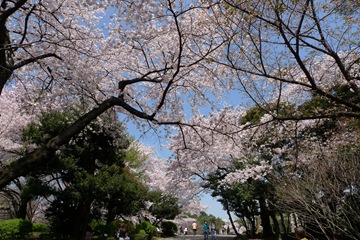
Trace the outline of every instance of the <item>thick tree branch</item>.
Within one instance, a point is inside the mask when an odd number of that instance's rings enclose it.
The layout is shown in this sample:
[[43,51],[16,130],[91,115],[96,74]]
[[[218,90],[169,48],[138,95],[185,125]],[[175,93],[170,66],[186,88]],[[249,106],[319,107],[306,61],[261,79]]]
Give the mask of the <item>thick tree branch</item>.
[[0,22],[5,22],[7,18],[13,14],[24,5],[27,1],[28,0],[20,0],[16,2],[15,2],[13,7],[6,9],[0,14]]
[[0,169],[0,189],[6,186],[14,179],[21,176],[24,176],[29,173],[32,169],[45,165],[52,160],[52,158],[59,147],[69,142],[72,138],[78,134],[92,121],[109,109],[115,106],[120,106],[133,115],[137,117],[158,123],[153,117],[134,108],[123,101],[123,99],[115,97],[111,97],[106,100],[81,117],[76,121],[65,131],[49,140],[47,144],[38,148],[24,156],[18,159],[14,162]]
[[17,63],[10,67],[8,68],[12,71],[22,67],[28,64],[33,63],[39,60],[51,57],[54,57],[60,60],[62,60],[61,57],[60,57],[54,53],[48,53],[46,54],[40,55],[38,56],[23,60]]

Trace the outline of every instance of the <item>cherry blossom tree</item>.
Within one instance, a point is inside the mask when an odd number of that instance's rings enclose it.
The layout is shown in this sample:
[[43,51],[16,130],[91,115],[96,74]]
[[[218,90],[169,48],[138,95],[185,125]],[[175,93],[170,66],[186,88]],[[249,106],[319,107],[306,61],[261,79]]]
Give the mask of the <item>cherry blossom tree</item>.
[[[206,120],[199,116],[193,117],[189,122],[190,128],[180,128],[181,135],[175,136],[171,147],[178,159],[172,168],[188,170],[182,172],[183,176],[189,178],[188,174],[205,179],[208,172],[214,169],[231,165],[232,159],[244,159],[244,156],[261,151],[275,152],[274,156],[282,154],[294,162],[312,158],[301,148],[307,144],[315,149],[316,144],[309,139],[298,145],[296,140],[306,129],[323,125],[328,120],[343,117],[350,119],[359,118],[359,55],[358,36],[359,6],[350,1],[308,1],[304,2],[289,1],[220,1],[211,7],[214,16],[219,17],[218,27],[224,35],[232,37],[225,44],[225,54],[217,55],[208,61],[227,67],[225,79],[233,78],[232,88],[239,90],[239,96],[244,96],[261,112],[258,121],[238,124],[246,119],[245,113],[246,105],[242,112],[237,110],[230,113],[227,109],[215,113]],[[227,177],[227,181],[243,181],[254,175],[260,177],[267,165],[263,164],[249,170],[237,171]],[[337,135],[336,141],[346,141],[348,132]],[[287,144],[274,148],[276,142],[288,138]],[[273,146],[272,150],[267,148],[267,144]]]
[[[314,119],[344,116],[359,118],[359,112],[359,44],[359,30],[357,26],[360,20],[358,16],[359,6],[348,1],[307,1],[303,2],[293,1],[227,1],[223,1],[222,15],[231,23],[227,31],[234,36],[228,43],[226,57],[222,59],[212,59],[220,64],[224,64],[233,70],[233,76],[237,77],[239,86],[256,104],[264,109],[275,119],[282,120],[295,119]],[[331,103],[333,107],[319,108],[306,114],[302,112],[294,112],[290,115],[278,114],[282,102],[290,102],[299,105],[314,95],[326,100]],[[337,91],[340,86],[347,89],[350,95],[341,94]],[[347,13],[342,12],[345,7],[348,11]],[[275,106],[269,103],[277,103]]]
[[[15,178],[26,174],[28,169],[47,162],[58,148],[69,140],[94,119],[106,112],[115,119],[120,115],[147,129],[156,129],[158,125],[176,126],[181,135],[174,136],[171,148],[176,154],[176,158],[169,167],[171,178],[182,189],[198,189],[211,171],[233,165],[233,161],[242,161],[247,167],[228,175],[224,182],[240,182],[250,177],[260,178],[274,167],[262,160],[258,152],[271,151],[273,158],[286,153],[287,159],[295,161],[309,159],[308,151],[300,151],[301,144],[293,144],[301,132],[310,127],[332,118],[359,118],[359,25],[358,5],[347,7],[348,0],[338,1],[249,1],[153,1],[149,2],[137,1],[33,1],[20,0],[16,1],[2,1],[0,16],[0,42],[2,98],[17,106],[16,119],[26,122],[26,117],[36,117],[41,111],[72,106],[82,109],[84,115],[72,124],[68,129],[52,139],[44,147],[36,149],[21,159],[6,157],[2,162],[7,168],[0,168],[0,188]],[[229,89],[238,92],[238,96],[251,106],[257,106],[263,113],[255,123],[241,123],[249,105],[239,109],[226,108],[220,111],[214,111],[224,107],[219,98]],[[17,135],[9,137],[20,123],[3,127],[2,133],[13,142]],[[201,110],[204,106],[212,110],[212,116],[201,116]],[[272,147],[282,139],[291,139],[277,148]],[[320,104],[307,104],[311,99],[317,99]],[[256,159],[259,164],[250,164],[248,158]],[[103,28],[102,18],[110,19]],[[164,135],[169,136],[172,130],[165,129]],[[294,105],[288,112],[282,107]],[[310,138],[308,148],[315,147]],[[12,99],[6,94],[15,94]]]
[[[211,55],[216,54],[227,40],[219,34],[219,30],[213,23],[218,20],[208,14],[211,3],[172,1],[153,1],[145,4],[141,1],[124,2],[114,1],[20,1],[2,1],[0,15],[0,44],[1,58],[0,91],[4,99],[10,99],[9,94],[17,96],[10,101],[18,105],[17,118],[21,125],[14,121],[14,128],[25,125],[27,115],[36,118],[41,111],[76,106],[82,109],[84,115],[72,124],[68,129],[52,139],[44,146],[15,161],[0,170],[0,186],[4,186],[15,178],[26,174],[29,169],[50,160],[55,151],[94,119],[109,109],[132,119],[144,127],[156,128],[159,124],[180,124],[185,115],[182,110],[187,103],[185,99],[190,98],[190,106],[194,108],[208,104],[210,100],[204,91],[216,96],[224,92],[228,85],[222,77],[224,68],[209,61]],[[4,129],[4,136],[15,131],[7,125]],[[1,159],[5,165],[10,159]],[[7,103],[2,100],[1,107]],[[103,17],[107,22],[104,26]],[[2,114],[1,118],[9,117]]]
[[[226,110],[214,113],[206,119],[194,116],[189,122],[190,128],[181,128],[180,134],[174,136],[170,147],[177,155],[171,169],[177,171],[178,176],[195,181],[201,186],[207,181],[208,174],[216,170],[225,170],[240,162],[246,167],[226,175],[222,180],[224,184],[245,182],[249,179],[260,179],[273,171],[277,175],[282,167],[291,172],[301,165],[310,163],[331,144],[335,149],[349,143],[351,138],[357,139],[357,133],[348,123],[359,118],[359,46],[354,39],[358,39],[358,4],[351,7],[346,6],[347,1],[309,1],[303,2],[289,1],[220,1],[217,9],[213,7],[214,12],[226,20],[228,25],[218,25],[231,39],[227,42],[225,55],[218,55],[208,61],[228,67],[234,80],[232,89],[237,89],[248,97],[258,111],[246,121],[250,113],[243,110]],[[263,161],[263,153],[270,155],[270,161]],[[350,11],[344,12],[344,8]]]
[[[176,198],[179,205],[180,205],[183,212],[192,213],[197,213],[207,208],[201,205],[200,190],[197,183],[191,184],[189,185],[188,179],[184,179],[177,175],[177,173],[169,170],[170,166],[170,162],[162,158],[155,152],[153,148],[144,145],[138,142],[134,142],[132,147],[138,151],[140,155],[145,160],[140,168],[138,167],[132,170],[142,172],[142,177],[144,182],[149,188],[152,191],[165,193]],[[148,218],[152,214],[147,213]],[[149,202],[150,206],[153,203]]]

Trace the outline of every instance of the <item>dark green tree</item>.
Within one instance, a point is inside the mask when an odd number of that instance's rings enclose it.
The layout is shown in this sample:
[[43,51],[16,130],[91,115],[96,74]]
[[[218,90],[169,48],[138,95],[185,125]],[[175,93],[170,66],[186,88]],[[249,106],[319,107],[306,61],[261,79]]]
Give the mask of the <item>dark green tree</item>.
[[[42,174],[47,181],[53,200],[47,212],[54,232],[63,238],[77,239],[84,239],[93,209],[111,201],[121,201],[122,213],[132,213],[134,205],[132,201],[135,197],[142,199],[138,193],[141,185],[139,181],[135,181],[135,175],[125,168],[124,160],[126,155],[126,150],[131,142],[120,124],[114,125],[99,124],[101,122],[93,122],[77,136],[72,138],[70,142],[62,147],[53,157],[51,165],[40,166],[32,174]],[[39,124],[32,123],[24,131],[24,139],[30,144],[41,145],[67,127],[72,116],[76,116],[76,112],[66,114],[60,113],[44,113]],[[108,205],[101,206],[108,210],[109,221],[115,218],[114,214],[118,213]]]
[[171,220],[181,213],[181,207],[178,201],[178,199],[170,195],[168,195],[160,191],[151,191],[153,192],[149,192],[148,199],[153,203],[149,209],[149,212],[156,218],[154,222],[152,224],[156,226],[157,225],[162,221],[165,219],[167,220]]
[[[257,221],[256,223],[257,216],[260,216],[261,222],[263,229],[263,237],[266,238],[274,237],[273,226],[277,235],[280,234],[278,223],[276,219],[276,211],[269,200],[273,200],[274,189],[270,181],[265,178],[255,180],[253,179],[248,179],[248,181],[243,183],[237,183],[230,185],[224,185],[220,183],[222,179],[224,179],[227,174],[237,169],[242,169],[244,164],[234,161],[233,169],[220,169],[212,173],[208,179],[208,183],[204,187],[211,190],[211,195],[217,198],[219,202],[223,205],[225,211],[227,211],[231,222],[236,233],[238,235],[230,214],[231,213],[235,214],[239,219],[241,223],[246,229],[248,237],[254,237],[257,230]],[[274,225],[271,225],[271,219],[272,219]],[[247,162],[251,163],[252,159]]]
[[198,214],[200,215],[191,215],[191,217],[197,219],[198,223],[201,225],[202,225],[207,221],[209,225],[214,219],[216,225],[216,229],[217,231],[219,230],[221,226],[223,226],[225,222],[220,218],[214,216],[214,215],[206,213],[207,212],[202,211]]
[[123,172],[120,174],[116,173],[117,170],[108,167],[102,170],[102,178],[101,182],[107,182],[101,188],[99,194],[94,204],[93,212],[94,216],[101,217],[105,219],[107,225],[111,224],[116,219],[131,216],[135,216],[140,210],[145,208],[145,202],[148,190],[146,186],[141,182],[141,178],[128,167],[123,168]]

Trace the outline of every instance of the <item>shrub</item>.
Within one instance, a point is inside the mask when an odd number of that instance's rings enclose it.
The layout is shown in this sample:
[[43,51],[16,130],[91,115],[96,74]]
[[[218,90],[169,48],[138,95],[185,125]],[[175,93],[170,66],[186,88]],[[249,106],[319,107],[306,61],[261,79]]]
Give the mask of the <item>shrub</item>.
[[146,230],[142,230],[143,229],[139,230],[135,235],[134,233],[134,240],[147,240],[148,238],[148,234],[144,231]]
[[104,220],[102,220],[92,219],[92,220],[89,224],[91,231],[94,235],[99,237],[102,238],[107,235],[111,235],[109,234],[115,230],[113,230],[114,226],[108,225],[110,226],[107,226]]
[[170,237],[175,235],[175,234],[178,230],[177,225],[175,223],[171,222],[167,221],[169,222],[162,222],[162,223],[161,227],[162,225],[163,236],[166,237]]
[[41,223],[33,223],[32,228],[32,236],[34,237],[38,237],[42,239],[49,236],[49,226],[47,224]]
[[[148,239],[148,240],[152,239],[153,236],[156,236],[157,232],[157,231],[156,227],[149,222],[147,221],[145,221],[138,224],[135,229],[135,235],[134,233],[135,240],[137,240]],[[146,236],[144,234],[145,232]],[[135,238],[139,237],[138,238],[138,239]],[[143,238],[144,237],[146,238]]]
[[32,231],[32,223],[28,221],[21,219],[11,219],[9,220],[4,220],[0,221],[0,239],[5,240],[23,239],[28,236]]
[[48,225],[43,223],[33,223],[32,228],[32,232],[44,233],[48,233],[49,229]]

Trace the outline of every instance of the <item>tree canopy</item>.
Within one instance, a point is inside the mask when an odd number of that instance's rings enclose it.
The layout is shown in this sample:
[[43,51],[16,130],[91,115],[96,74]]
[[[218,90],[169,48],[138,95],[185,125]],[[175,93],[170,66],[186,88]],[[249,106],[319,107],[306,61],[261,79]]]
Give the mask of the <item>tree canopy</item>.
[[[360,79],[359,70],[359,3],[350,0],[262,1],[258,0],[246,1],[231,0],[213,1],[174,1],[158,0],[145,3],[141,1],[93,1],[47,0],[39,1],[19,0],[11,1],[3,0],[0,7],[0,143],[1,149],[0,188],[6,187],[12,180],[26,175],[39,166],[51,164],[58,150],[77,136],[96,119],[111,119],[115,122],[120,118],[133,123],[143,132],[151,131],[167,138],[173,157],[162,165],[169,173],[161,175],[170,193],[180,190],[186,198],[192,199],[207,181],[209,174],[231,168],[235,169],[220,181],[225,184],[245,183],[249,179],[259,180],[271,173],[282,174],[297,173],[297,167],[310,163],[324,152],[340,149],[358,140],[358,123],[360,115],[359,94]],[[38,121],[42,113],[60,109],[67,111],[72,108],[78,109],[82,114],[70,121],[69,126],[20,157],[24,143],[20,137],[21,129],[33,120]],[[229,94],[241,100],[239,106],[229,106],[226,101]],[[148,178],[158,185],[153,187],[161,187],[160,180],[153,175]],[[243,164],[242,168],[234,168],[234,164]],[[153,158],[149,161],[160,162]]]

